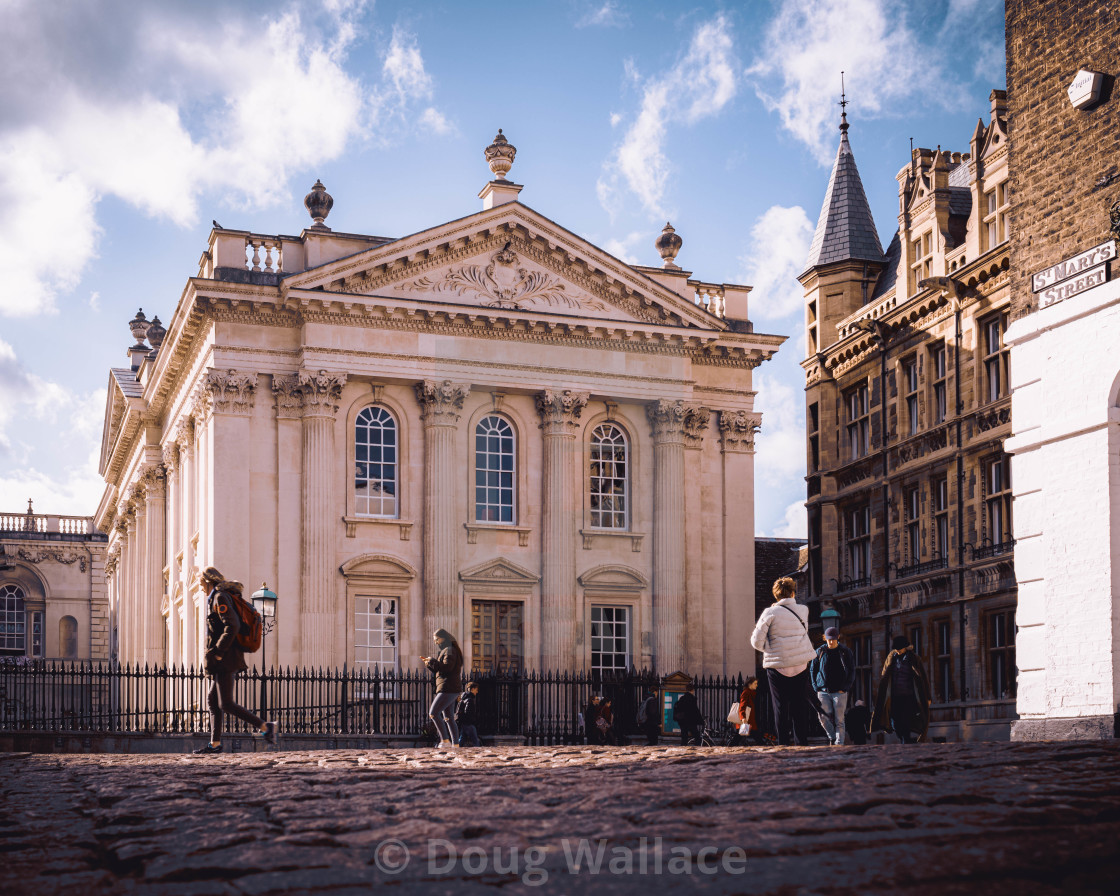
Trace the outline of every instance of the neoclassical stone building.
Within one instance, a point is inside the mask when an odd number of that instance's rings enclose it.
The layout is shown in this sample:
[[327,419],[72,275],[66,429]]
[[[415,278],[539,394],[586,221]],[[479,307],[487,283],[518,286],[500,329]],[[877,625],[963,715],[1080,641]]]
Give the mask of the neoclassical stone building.
[[109,533],[107,578],[116,653],[125,661],[198,663],[204,622],[191,578],[211,564],[255,590],[264,581],[279,594],[276,629],[268,639],[268,661],[290,665],[413,668],[439,626],[456,633],[475,668],[609,669],[632,666],[711,673],[750,671],[754,661],[745,636],[753,622],[753,444],[758,427],[751,373],[785,338],[754,333],[747,316],[747,287],[697,281],[673,261],[682,243],[669,225],[657,242],[663,267],[626,265],[518,201],[520,186],[505,179],[515,151],[500,133],[486,153],[495,178],[484,186],[478,213],[398,239],[334,232],[323,222],[334,201],[318,182],[305,201],[315,223],[297,236],[269,236],[217,228],[166,327],[136,315],[132,366],[111,371],[101,462],[107,489],[95,519]]

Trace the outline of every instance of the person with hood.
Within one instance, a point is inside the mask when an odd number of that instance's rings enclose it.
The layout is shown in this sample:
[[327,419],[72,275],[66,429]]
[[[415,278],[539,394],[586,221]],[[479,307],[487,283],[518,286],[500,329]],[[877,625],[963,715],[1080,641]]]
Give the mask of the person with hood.
[[700,745],[701,739],[701,734],[705,721],[695,696],[693,683],[685,684],[685,690],[675,703],[673,710],[673,717],[680,729],[681,745],[685,746],[692,742]]
[[793,578],[783,577],[775,581],[772,590],[775,602],[761,614],[751,636],[751,646],[763,653],[763,666],[766,670],[779,745],[789,745],[792,741],[798,745],[808,745],[809,681],[808,665],[816,655],[807,631],[808,608],[796,602],[796,586]]
[[900,635],[892,640],[892,649],[884,663],[878,689],[875,709],[872,720],[872,730],[893,730],[903,744],[925,741],[928,733],[930,699],[930,689],[923,666],[906,636]]
[[481,746],[477,730],[477,726],[479,722],[478,687],[477,682],[469,681],[462,695],[461,695],[455,717],[460,732],[458,742],[459,746],[470,746],[477,747]]
[[244,587],[239,582],[226,580],[220,571],[211,566],[203,570],[199,576],[198,587],[206,596],[206,643],[204,657],[204,671],[211,679],[208,699],[211,721],[211,739],[207,745],[193,752],[197,754],[213,754],[222,752],[221,739],[225,714],[229,714],[241,719],[262,735],[269,745],[276,744],[277,722],[266,722],[235,702],[233,693],[235,680],[238,674],[247,669],[244,653],[237,639],[241,626],[241,621],[232,601],[232,594],[240,595]]
[[819,713],[820,721],[832,745],[843,745],[845,736],[845,711],[848,695],[855,680],[855,656],[849,648],[839,643],[839,630],[835,627],[828,627],[824,633],[825,643],[820,646],[810,666],[810,674],[820,707]]
[[456,640],[447,630],[440,628],[433,634],[433,639],[440,650],[438,657],[419,657],[425,666],[435,673],[436,693],[429,711],[429,716],[433,721],[440,739],[438,748],[457,747],[459,734],[454,715],[455,706],[463,689],[461,674],[463,663],[463,654]]

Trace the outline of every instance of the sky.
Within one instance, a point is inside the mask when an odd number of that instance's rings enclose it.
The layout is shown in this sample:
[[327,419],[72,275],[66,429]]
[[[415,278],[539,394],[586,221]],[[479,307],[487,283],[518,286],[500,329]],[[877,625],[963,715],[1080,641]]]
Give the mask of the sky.
[[965,151],[978,118],[989,120],[989,91],[1005,87],[1001,0],[751,0],[726,3],[582,0],[504,4],[371,0],[158,0],[0,0],[0,208],[0,510],[78,515],[92,515],[104,489],[97,470],[109,367],[127,365],[128,323],[138,308],[167,322],[207,243],[212,222],[264,234],[297,233],[311,222],[301,202],[318,177],[335,199],[327,224],[340,231],[400,237],[480,210],[478,191],[491,177],[482,153],[500,127],[518,151],[510,179],[524,185],[520,201],[630,264],[660,265],[653,241],[670,220],[684,241],[676,262],[702,281],[752,284],[749,305],[756,331],[790,336],[778,354],[755,371],[756,407],[764,414],[756,456],[756,534],[804,538],[805,522],[802,273],[839,140],[841,71],[848,101],[849,137],[884,248],[897,226],[897,172],[908,162],[910,145]]

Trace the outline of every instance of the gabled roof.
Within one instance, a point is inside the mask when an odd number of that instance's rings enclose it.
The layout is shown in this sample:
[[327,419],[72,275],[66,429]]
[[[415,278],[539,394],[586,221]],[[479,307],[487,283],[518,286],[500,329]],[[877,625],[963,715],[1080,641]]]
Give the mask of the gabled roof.
[[122,435],[127,441],[139,426],[139,409],[143,404],[143,385],[137,380],[134,372],[129,368],[111,368],[106,398],[106,406],[102,437],[102,444],[99,465],[99,473],[105,477],[112,463],[115,448],[122,441]]
[[847,121],[841,124],[841,140],[806,265],[806,272],[816,267],[853,259],[880,262],[885,259],[870,209],[847,136]]

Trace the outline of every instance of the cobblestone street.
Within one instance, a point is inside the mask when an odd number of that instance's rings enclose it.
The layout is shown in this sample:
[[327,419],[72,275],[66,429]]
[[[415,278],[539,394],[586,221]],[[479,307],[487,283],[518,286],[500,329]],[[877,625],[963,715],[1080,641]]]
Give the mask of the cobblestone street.
[[0,822],[0,893],[104,893],[172,894],[367,893],[382,885],[401,893],[663,893],[961,893],[1008,894],[1113,892],[1120,875],[1120,743],[986,744],[827,748],[513,747],[442,752],[415,750],[247,753],[216,757],[0,754],[3,813]]

